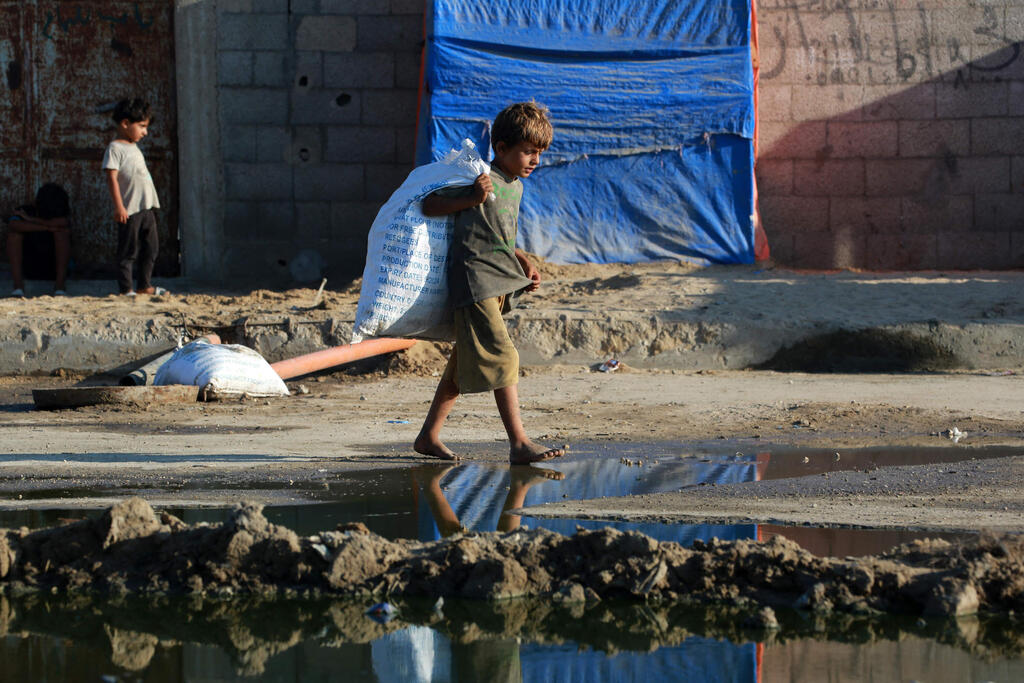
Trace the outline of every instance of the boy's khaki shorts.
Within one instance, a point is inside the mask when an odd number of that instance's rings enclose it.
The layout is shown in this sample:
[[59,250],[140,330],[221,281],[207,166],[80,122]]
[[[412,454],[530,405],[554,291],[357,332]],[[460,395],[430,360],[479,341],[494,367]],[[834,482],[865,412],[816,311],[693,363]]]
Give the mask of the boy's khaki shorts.
[[506,296],[487,299],[456,309],[454,313],[455,335],[455,346],[442,377],[455,383],[461,393],[474,393],[493,390],[517,384],[519,376],[519,356],[511,340],[501,314]]

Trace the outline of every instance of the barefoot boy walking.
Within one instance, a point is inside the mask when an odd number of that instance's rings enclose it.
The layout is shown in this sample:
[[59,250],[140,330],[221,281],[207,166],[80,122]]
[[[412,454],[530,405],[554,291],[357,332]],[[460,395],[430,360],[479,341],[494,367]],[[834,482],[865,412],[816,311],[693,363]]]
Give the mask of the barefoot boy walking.
[[491,129],[491,142],[495,154],[490,173],[479,175],[472,186],[442,189],[424,198],[421,209],[426,216],[455,215],[448,276],[454,314],[456,343],[414,446],[416,452],[446,460],[459,459],[440,439],[440,431],[459,394],[492,391],[510,443],[510,463],[517,464],[536,462],[563,455],[565,451],[536,444],[527,437],[520,418],[518,392],[519,358],[501,315],[512,308],[512,300],[524,291],[533,292],[540,286],[540,274],[521,250],[516,248],[517,220],[523,189],[522,181],[538,166],[540,154],[549,147],[554,133],[545,108],[531,102],[511,105],[498,114]]

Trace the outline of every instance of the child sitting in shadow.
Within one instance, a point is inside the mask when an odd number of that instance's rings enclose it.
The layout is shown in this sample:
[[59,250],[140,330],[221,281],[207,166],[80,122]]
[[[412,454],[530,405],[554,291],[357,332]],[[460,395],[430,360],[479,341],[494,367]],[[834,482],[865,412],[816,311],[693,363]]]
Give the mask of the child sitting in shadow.
[[12,297],[24,297],[25,254],[48,253],[49,237],[52,234],[54,296],[66,295],[66,277],[70,254],[70,203],[68,194],[61,186],[54,183],[45,183],[37,192],[34,204],[18,206],[4,221],[7,225],[6,246],[13,282]]

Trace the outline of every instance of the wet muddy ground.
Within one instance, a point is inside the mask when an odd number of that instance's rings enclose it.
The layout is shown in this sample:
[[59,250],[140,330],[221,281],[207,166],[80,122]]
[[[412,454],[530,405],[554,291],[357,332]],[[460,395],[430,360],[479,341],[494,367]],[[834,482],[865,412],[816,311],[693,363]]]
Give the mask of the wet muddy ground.
[[[295,395],[280,399],[135,408],[89,407],[63,411],[34,411],[31,388],[74,384],[76,377],[7,378],[0,386],[0,527],[7,527],[0,625],[39,648],[73,622],[84,626],[67,648],[79,647],[120,677],[137,670],[179,681],[222,656],[224,676],[310,673],[319,661],[344,661],[372,680],[396,662],[416,662],[424,642],[478,674],[495,661],[514,661],[523,680],[543,678],[555,661],[592,662],[593,670],[678,671],[700,659],[795,680],[819,680],[796,672],[812,660],[839,679],[906,677],[896,662],[920,661],[911,677],[926,681],[938,651],[949,670],[977,680],[1019,680],[1020,536],[985,535],[991,529],[1019,532],[1024,528],[1020,469],[1024,442],[1024,381],[1015,374],[810,375],[769,372],[678,373],[630,370],[608,375],[579,367],[527,368],[521,388],[525,424],[538,439],[571,445],[568,457],[513,472],[489,396],[461,399],[448,425],[449,444],[467,459],[454,468],[417,456],[408,449],[431,394],[441,353],[291,382]],[[131,496],[145,496],[158,509],[104,517],[97,511]],[[363,613],[382,598],[400,610],[383,625]],[[12,671],[39,672],[17,655],[2,655]],[[598,544],[610,566],[576,560],[596,552],[585,544]],[[265,511],[230,512],[243,499],[266,504]],[[526,596],[508,601],[461,601],[468,597]],[[872,661],[873,672],[849,668],[853,661]],[[439,593],[448,606],[433,609]]]

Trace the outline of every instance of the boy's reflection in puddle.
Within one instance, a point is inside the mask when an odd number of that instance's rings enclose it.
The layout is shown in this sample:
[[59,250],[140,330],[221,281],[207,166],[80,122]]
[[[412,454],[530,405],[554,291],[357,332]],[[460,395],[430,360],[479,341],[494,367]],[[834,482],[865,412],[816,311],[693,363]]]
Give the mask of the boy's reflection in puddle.
[[[422,489],[440,535],[446,537],[468,530],[461,523],[444,495],[441,485],[442,478],[456,466],[452,465],[424,465],[411,470],[412,476],[418,488]],[[565,474],[556,470],[530,465],[509,466],[509,483],[508,492],[495,530],[501,532],[513,531],[520,526],[521,516],[508,514],[508,510],[517,509],[524,505],[526,495],[533,485],[547,481],[558,481],[565,478]]]
[[[477,680],[518,682],[523,680],[519,642],[514,638],[498,638],[467,642],[449,641],[427,627],[412,626],[373,641],[374,671],[380,681],[444,680],[459,681]],[[411,469],[414,495],[422,491],[438,533],[444,537],[468,531],[458,518],[441,487],[442,478],[458,466],[449,464],[428,464]],[[509,466],[508,490],[495,530],[503,533],[520,527],[521,517],[506,512],[523,506],[528,491],[538,483],[564,480],[565,474],[556,470],[529,465]],[[482,487],[471,494],[477,496],[487,495]]]

